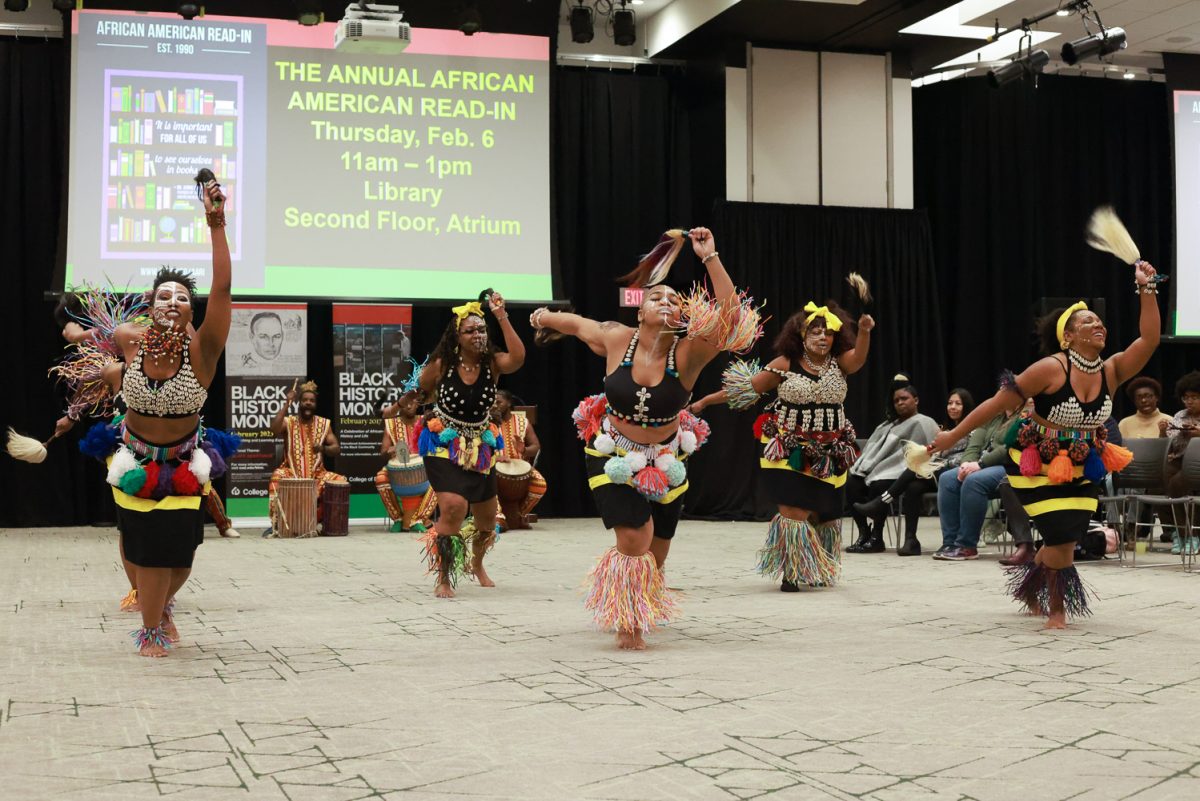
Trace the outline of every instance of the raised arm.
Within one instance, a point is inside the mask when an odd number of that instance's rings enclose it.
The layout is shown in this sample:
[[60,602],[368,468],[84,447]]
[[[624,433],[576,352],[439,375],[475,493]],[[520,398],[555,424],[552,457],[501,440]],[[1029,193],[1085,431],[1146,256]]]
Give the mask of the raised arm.
[[[574,336],[585,344],[598,356],[606,356],[608,352],[608,342],[615,332],[629,332],[628,327],[614,321],[600,322],[569,312],[556,312],[543,307],[534,311],[530,317],[530,323],[536,329],[548,329],[570,336]],[[628,339],[628,333],[624,333],[624,340]]]
[[286,429],[286,418],[296,398],[298,379],[293,381],[293,386],[288,392],[285,398],[285,402],[277,412],[272,421],[270,426],[270,430],[274,436],[278,436],[282,435]]
[[496,365],[501,373],[508,374],[515,372],[523,365],[526,353],[524,344],[510,322],[503,297],[497,292],[493,292],[488,299],[491,310],[499,323],[507,352],[498,352],[495,357]]
[[75,344],[95,339],[96,333],[95,329],[90,329],[86,328],[79,323],[73,320],[67,322],[62,331],[62,335],[65,340],[70,343]]
[[216,182],[212,181],[204,187],[204,204],[212,241],[212,276],[211,287],[208,297],[204,322],[197,331],[197,338],[206,374],[212,375],[226,343],[231,319],[231,259],[224,228],[226,207],[225,198]]
[[1155,269],[1148,262],[1140,261],[1135,264],[1135,282],[1140,299],[1139,337],[1124,350],[1111,356],[1107,361],[1112,365],[1115,383],[1110,389],[1115,390],[1116,386],[1138,375],[1147,363],[1160,342],[1161,330],[1160,312],[1155,291],[1147,292],[1151,278],[1155,273]]
[[871,338],[871,332],[875,326],[875,322],[870,315],[862,314],[858,320],[856,340],[853,348],[844,352],[839,359],[838,362],[843,372],[848,375],[858,372],[865,364],[869,350]]
[[716,298],[720,301],[724,301],[734,296],[736,290],[733,282],[723,265],[716,250],[714,237],[709,229],[701,227],[690,229],[688,236],[691,241],[695,255],[699,258],[705,267]]

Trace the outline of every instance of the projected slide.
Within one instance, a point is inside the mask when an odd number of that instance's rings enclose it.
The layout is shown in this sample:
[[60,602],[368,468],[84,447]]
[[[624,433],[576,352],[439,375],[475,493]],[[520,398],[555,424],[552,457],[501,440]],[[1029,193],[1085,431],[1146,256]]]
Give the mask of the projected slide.
[[1176,237],[1176,270],[1171,278],[1175,283],[1175,319],[1174,334],[1200,336],[1200,279],[1200,204],[1200,91],[1175,91],[1174,96],[1176,211],[1177,216]]
[[542,300],[552,297],[550,260],[548,39],[414,28],[410,47],[400,55],[352,54],[332,49],[334,24],[304,28],[293,21],[216,17],[185,21],[174,15],[84,11],[74,15],[70,182],[66,283],[106,281],[141,289],[163,263],[191,269],[202,287],[208,285],[208,231],[192,178],[201,167],[212,168],[229,195],[228,237],[234,262],[234,290],[244,296],[441,299],[469,297],[492,285],[511,299]]

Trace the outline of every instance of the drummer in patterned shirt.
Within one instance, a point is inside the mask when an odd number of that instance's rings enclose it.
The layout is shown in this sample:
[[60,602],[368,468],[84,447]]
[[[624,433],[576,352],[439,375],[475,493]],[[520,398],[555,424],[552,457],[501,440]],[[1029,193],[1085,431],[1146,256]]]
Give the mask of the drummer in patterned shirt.
[[[384,424],[384,431],[380,452],[390,460],[405,461],[404,456],[418,457],[418,438],[422,417],[418,413],[419,406],[415,395],[404,395],[394,403],[384,406],[381,412]],[[423,494],[398,498],[392,488],[388,468],[387,464],[375,475],[376,488],[392,522],[391,532],[407,531],[424,532],[432,525],[432,518],[437,506],[436,494],[430,487]]]
[[298,397],[295,382],[286,397],[286,401],[272,421],[271,432],[277,436],[283,435],[285,440],[285,462],[273,471],[269,484],[269,511],[272,529],[265,536],[279,533],[278,494],[278,484],[282,479],[301,478],[315,479],[319,499],[327,482],[347,482],[347,477],[324,468],[324,457],[336,457],[341,449],[332,431],[330,420],[316,415],[318,395],[316,382],[308,381],[299,386],[298,415],[287,415],[288,411]]
[[[547,485],[543,475],[532,467],[540,450],[540,443],[525,411],[514,411],[514,395],[505,389],[497,389],[493,415],[501,429],[505,447],[503,455],[498,458],[498,462],[522,460],[531,465],[531,474],[526,496],[520,503],[522,520],[513,524],[511,528],[528,528],[528,522],[526,518],[546,493]],[[497,514],[497,523],[503,531],[509,527],[503,512]]]

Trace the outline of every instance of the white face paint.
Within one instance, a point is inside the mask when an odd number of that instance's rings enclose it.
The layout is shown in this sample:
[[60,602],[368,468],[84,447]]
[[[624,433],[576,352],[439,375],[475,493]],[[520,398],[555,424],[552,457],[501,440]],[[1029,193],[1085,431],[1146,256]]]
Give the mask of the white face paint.
[[185,328],[191,319],[191,298],[186,286],[177,282],[164,282],[154,290],[152,310],[152,318],[156,324],[169,328]]

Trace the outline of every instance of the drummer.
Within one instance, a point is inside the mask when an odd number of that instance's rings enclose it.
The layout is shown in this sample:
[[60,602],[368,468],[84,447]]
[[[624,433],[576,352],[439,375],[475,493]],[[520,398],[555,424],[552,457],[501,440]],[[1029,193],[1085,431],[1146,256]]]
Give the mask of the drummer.
[[[418,413],[419,407],[415,395],[404,395],[396,402],[383,408],[384,431],[380,452],[393,463],[404,463],[407,457],[418,458],[418,439],[422,418]],[[390,531],[395,532],[405,531],[424,532],[431,526],[433,514],[436,509],[436,493],[430,488],[422,496],[405,496],[398,499],[391,486],[388,470],[386,464],[375,476],[376,489],[392,521]]]
[[330,420],[316,415],[318,396],[315,382],[307,381],[299,386],[298,415],[287,415],[288,411],[297,399],[296,382],[286,396],[286,401],[273,419],[270,429],[275,436],[285,435],[285,461],[272,473],[268,487],[271,528],[264,536],[276,536],[279,530],[278,485],[281,480],[296,478],[315,479],[319,499],[327,482],[347,482],[346,476],[325,469],[324,457],[336,457],[341,449],[332,431]]
[[[531,466],[536,462],[540,447],[540,443],[525,411],[514,410],[515,399],[512,393],[504,389],[497,389],[493,414],[501,430],[505,447],[502,455],[498,456],[498,461],[522,460],[530,465],[531,473],[526,496],[520,503],[521,514],[526,518],[546,493],[547,485],[543,475]],[[507,522],[501,510],[496,519],[502,531],[507,529]]]

